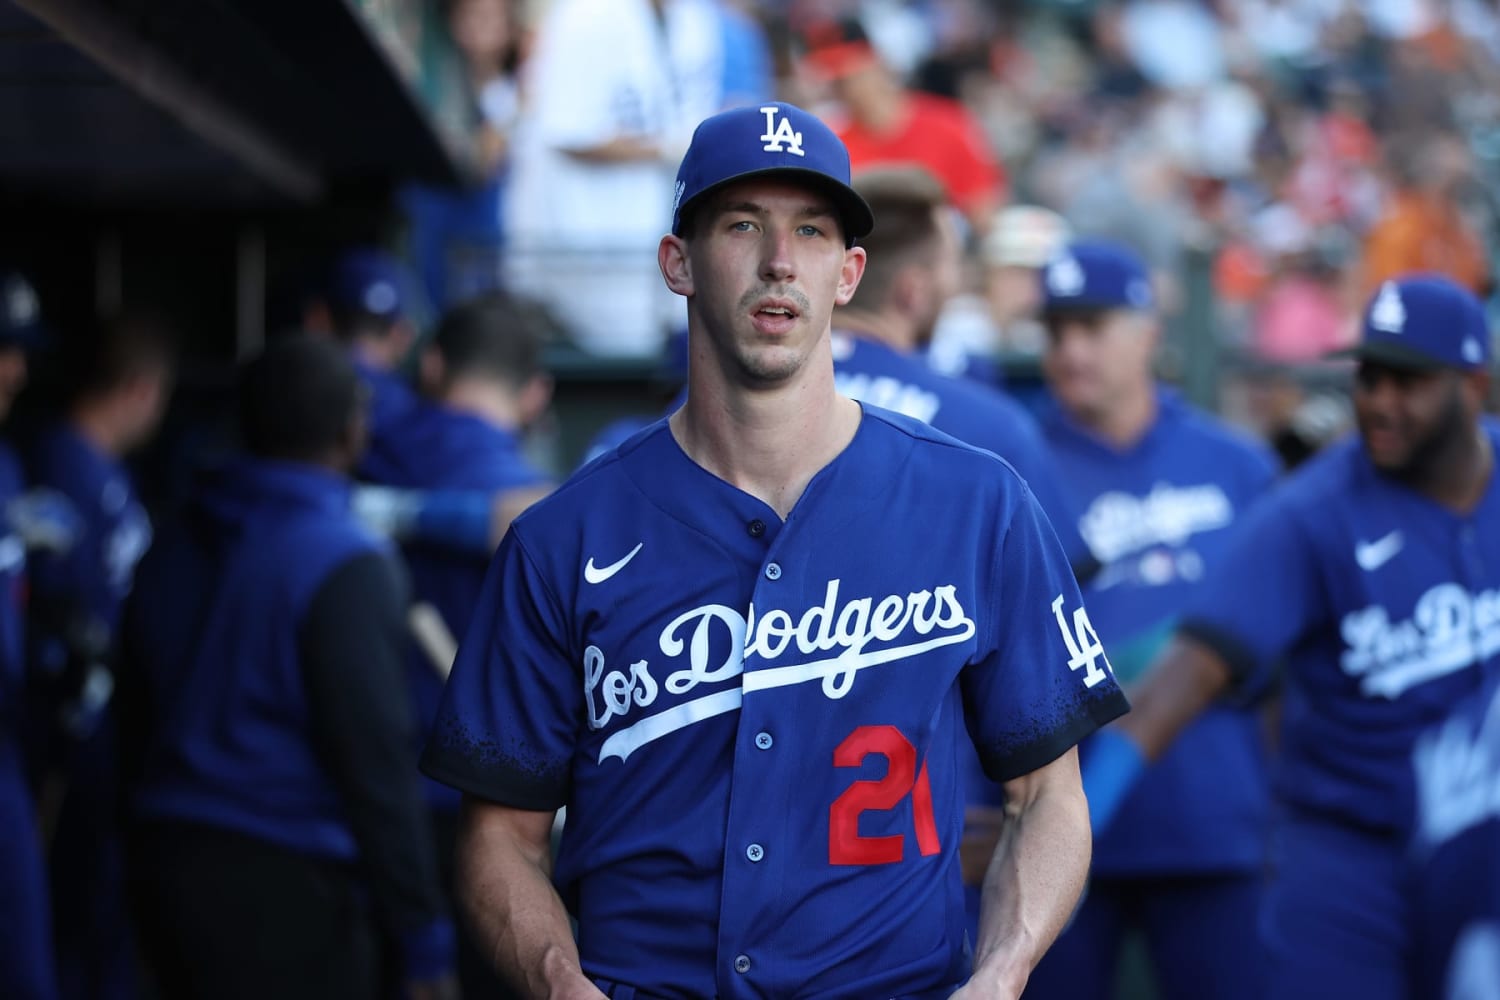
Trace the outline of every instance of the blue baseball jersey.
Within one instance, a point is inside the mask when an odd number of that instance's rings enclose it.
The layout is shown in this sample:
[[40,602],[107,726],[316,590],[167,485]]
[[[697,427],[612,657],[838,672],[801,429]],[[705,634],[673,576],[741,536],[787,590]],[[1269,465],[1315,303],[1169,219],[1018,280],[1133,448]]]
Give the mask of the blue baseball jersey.
[[836,386],[842,395],[920,420],[968,444],[996,453],[1010,463],[1023,477],[1052,524],[1070,561],[1077,567],[1085,561],[1089,552],[1068,518],[1060,485],[1035,420],[1023,406],[996,390],[934,371],[919,358],[904,354],[880,342],[835,329],[832,338]]
[[[27,555],[24,543],[5,518],[0,518],[0,741],[9,742],[15,737],[20,718],[22,693],[25,685],[25,611],[27,576]],[[9,447],[0,442],[0,512],[24,490],[20,464]]]
[[[1458,515],[1376,471],[1356,437],[1326,448],[1252,509],[1185,612],[1181,631],[1210,645],[1249,683],[1284,658],[1286,681],[1280,751],[1273,779],[1277,793],[1294,806],[1360,826],[1402,834],[1409,829],[1412,812],[1411,750],[1419,734],[1437,723],[1500,668],[1500,495],[1500,480],[1493,478],[1474,511]],[[1500,424],[1485,422],[1482,431],[1500,449]]]
[[[65,554],[38,554],[31,563],[31,586],[36,599],[66,599],[112,632],[118,623],[121,609],[131,587],[136,566],[151,544],[152,528],[148,515],[138,500],[129,473],[121,462],[101,451],[68,424],[57,424],[43,431],[27,451],[32,483],[57,490],[71,501],[83,528],[77,541]],[[42,657],[66,657],[66,650],[43,649]],[[60,668],[60,662],[42,666]]]
[[399,467],[403,461],[400,445],[400,433],[404,424],[415,417],[425,404],[420,396],[400,373],[379,368],[356,356],[352,361],[370,391],[368,414],[368,445],[357,469],[360,478],[373,482],[387,482],[389,464]]
[[[491,492],[541,485],[549,478],[526,459],[519,436],[473,415],[424,402],[408,411],[407,419],[387,429],[383,449],[368,468],[385,485],[424,489],[449,489]],[[462,636],[472,617],[488,566],[488,558],[447,546],[418,541],[403,547],[415,600],[431,603],[454,635]],[[441,698],[443,681],[426,654],[413,643],[409,668],[414,713],[423,743]],[[429,780],[425,785],[429,803],[437,807],[457,809],[461,796],[454,788]]]
[[958,751],[972,741],[992,778],[1001,782],[1044,766],[1127,707],[1091,628],[1062,550],[1022,480],[1002,461],[909,419],[866,406],[853,442],[812,479],[788,519],[690,461],[663,420],[626,442],[517,519],[496,556],[477,615],[460,651],[424,761],[427,772],[474,795],[523,809],[569,808],[554,879],[578,923],[582,965],[589,975],[665,997],[812,995],[835,997],[909,996],[950,989],[969,973],[957,853],[964,815]]
[[1412,757],[1416,787],[1416,819],[1408,886],[1415,942],[1413,949],[1413,996],[1453,1000],[1500,997],[1500,795],[1500,678],[1491,678],[1485,688],[1459,705],[1450,718],[1422,736]]
[[[1167,640],[1188,597],[1223,556],[1233,527],[1245,509],[1271,486],[1277,464],[1264,446],[1187,405],[1174,392],[1159,390],[1157,419],[1138,442],[1122,450],[1079,426],[1055,403],[1043,412],[1041,426],[1075,523],[1101,568],[1084,587],[1090,613],[1122,684],[1144,669]],[[1138,783],[1104,836],[1095,841],[1094,872],[1120,874],[1257,869],[1264,862],[1269,793],[1260,720],[1251,712],[1216,705],[1197,719]]]

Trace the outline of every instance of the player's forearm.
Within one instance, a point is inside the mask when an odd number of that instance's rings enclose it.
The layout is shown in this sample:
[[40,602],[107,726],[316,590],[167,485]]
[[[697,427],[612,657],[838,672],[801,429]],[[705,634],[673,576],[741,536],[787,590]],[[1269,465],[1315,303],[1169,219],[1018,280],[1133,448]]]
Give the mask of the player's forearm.
[[1179,636],[1174,638],[1143,677],[1129,692],[1131,712],[1115,723],[1117,728],[1135,742],[1148,761],[1158,759],[1178,735],[1231,685],[1231,675],[1228,667],[1216,653],[1194,639]]
[[975,969],[967,997],[1018,998],[1033,968],[1058,936],[1079,900],[1086,878],[1092,848],[1088,809],[1079,780],[1075,750],[1047,767],[1046,780],[1018,795],[1009,783],[1006,816],[998,847],[985,879]]
[[460,899],[476,941],[498,973],[526,998],[580,998],[601,996],[583,974],[566,911],[550,880],[550,857],[545,843],[516,837],[511,831],[492,823],[476,822],[476,810],[466,805],[464,826],[458,847],[457,878]]

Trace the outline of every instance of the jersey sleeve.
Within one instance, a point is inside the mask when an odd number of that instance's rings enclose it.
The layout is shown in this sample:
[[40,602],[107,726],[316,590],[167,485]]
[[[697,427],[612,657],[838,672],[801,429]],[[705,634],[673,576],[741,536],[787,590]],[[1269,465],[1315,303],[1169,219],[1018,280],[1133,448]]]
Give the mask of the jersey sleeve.
[[1203,643],[1221,657],[1229,667],[1240,690],[1259,688],[1278,657],[1323,616],[1326,603],[1318,573],[1314,547],[1299,518],[1274,494],[1252,505],[1234,529],[1224,554],[1188,600],[1177,633]]
[[463,792],[516,808],[546,811],[560,808],[568,799],[575,742],[584,711],[583,684],[562,640],[566,623],[559,601],[513,528],[503,541],[490,568],[469,629],[460,646],[420,766],[430,776]]
[[990,610],[977,659],[966,668],[961,679],[968,725],[986,774],[994,781],[1005,782],[1050,763],[1093,731],[1129,710],[1089,618],[1064,552],[1029,490],[1025,488],[996,554],[987,605]]

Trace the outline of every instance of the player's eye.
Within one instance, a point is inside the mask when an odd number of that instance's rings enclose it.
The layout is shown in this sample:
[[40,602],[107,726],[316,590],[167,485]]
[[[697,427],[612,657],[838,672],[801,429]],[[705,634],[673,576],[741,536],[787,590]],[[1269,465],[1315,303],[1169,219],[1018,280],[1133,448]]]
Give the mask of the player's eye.
[[754,223],[749,220],[739,220],[730,224],[731,231],[742,232],[746,232],[751,231],[754,227]]
[[809,237],[814,237],[822,235],[823,231],[820,227],[810,224],[805,224],[798,228],[798,234]]

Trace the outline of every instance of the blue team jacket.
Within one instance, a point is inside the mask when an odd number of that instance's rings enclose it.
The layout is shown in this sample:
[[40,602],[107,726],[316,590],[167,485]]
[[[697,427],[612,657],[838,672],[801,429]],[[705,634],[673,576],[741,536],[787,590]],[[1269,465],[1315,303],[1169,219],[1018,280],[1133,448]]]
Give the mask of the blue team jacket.
[[246,461],[221,472],[201,493],[180,530],[163,537],[142,566],[126,635],[138,667],[146,673],[157,715],[134,804],[138,817],[194,822],[232,830],[298,851],[344,860],[356,857],[356,844],[335,788],[315,749],[298,649],[298,626],[321,586],[344,562],[381,548],[349,515],[347,482],[311,467],[287,463]]

